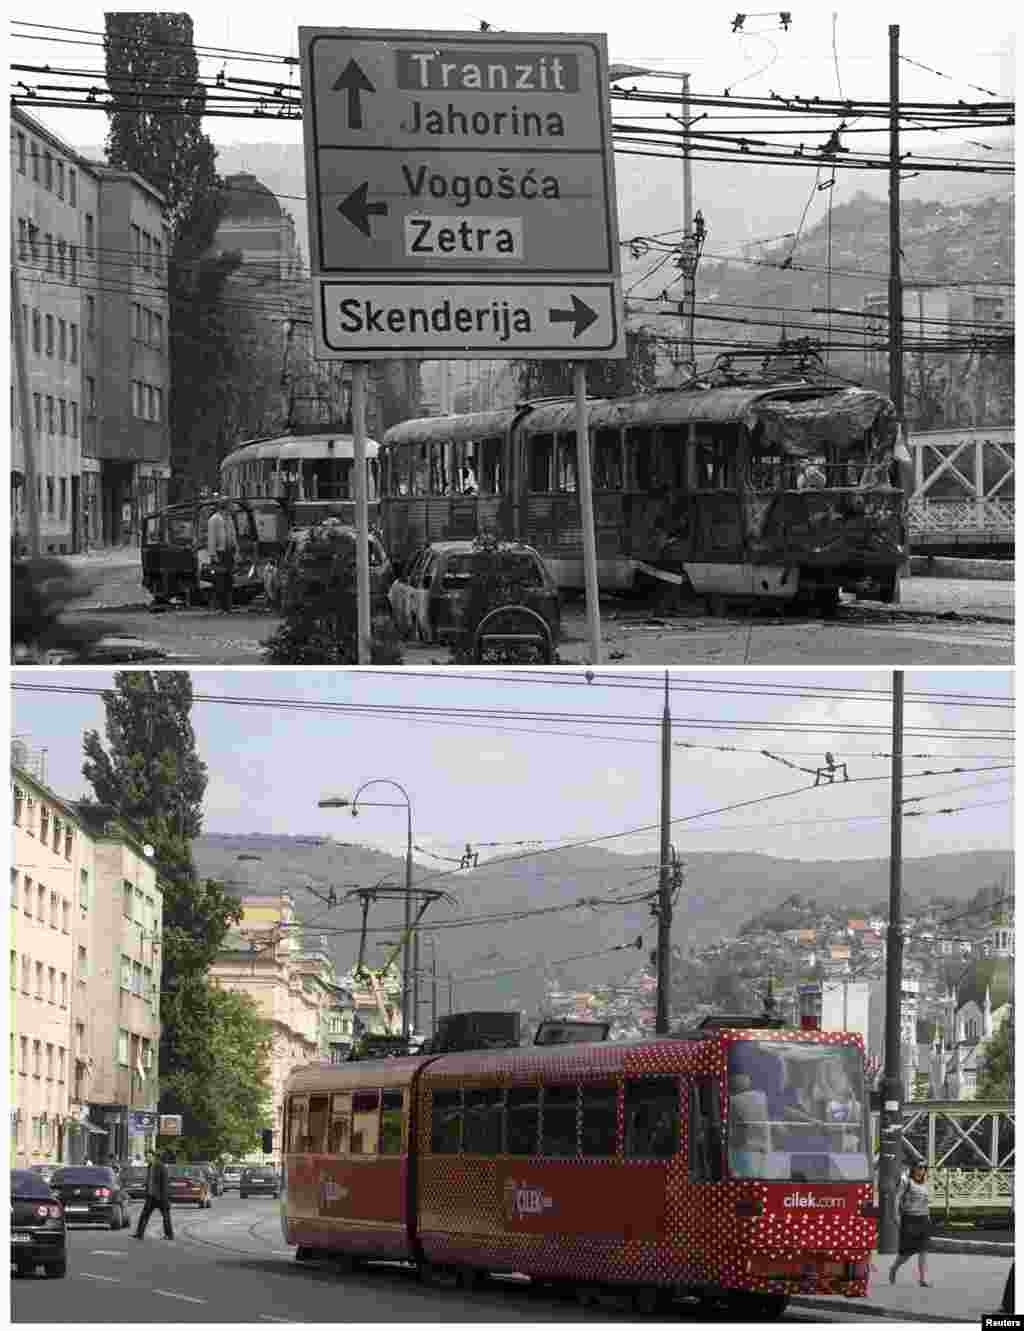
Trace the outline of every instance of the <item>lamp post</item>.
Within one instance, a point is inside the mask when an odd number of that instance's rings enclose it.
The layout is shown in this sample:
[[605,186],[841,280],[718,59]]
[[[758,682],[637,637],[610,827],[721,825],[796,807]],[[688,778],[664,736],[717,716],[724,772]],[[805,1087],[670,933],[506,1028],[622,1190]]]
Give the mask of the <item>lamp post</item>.
[[[387,778],[370,779],[360,785],[352,797],[330,796],[318,800],[318,808],[351,808],[352,816],[357,816],[359,796],[372,785],[387,784],[398,790],[404,798],[407,815],[407,835],[405,875],[402,992],[402,1032],[404,1039],[409,1037],[409,1002],[411,967],[412,897],[412,815],[411,800],[405,788],[397,781]],[[399,805],[386,804],[382,807],[403,807]]]

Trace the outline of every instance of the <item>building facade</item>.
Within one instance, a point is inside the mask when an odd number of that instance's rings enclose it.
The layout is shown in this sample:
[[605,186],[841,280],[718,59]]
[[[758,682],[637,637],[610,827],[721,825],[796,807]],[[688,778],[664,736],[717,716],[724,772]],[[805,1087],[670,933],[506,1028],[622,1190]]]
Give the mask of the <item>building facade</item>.
[[11,122],[11,202],[18,339],[12,341],[11,515],[14,540],[23,551],[30,546],[30,517],[25,477],[34,470],[41,552],[63,554],[130,539],[138,528],[138,514],[165,501],[169,458],[169,326],[166,270],[168,243],[163,197],[139,176],[89,161],[20,108],[13,108]]

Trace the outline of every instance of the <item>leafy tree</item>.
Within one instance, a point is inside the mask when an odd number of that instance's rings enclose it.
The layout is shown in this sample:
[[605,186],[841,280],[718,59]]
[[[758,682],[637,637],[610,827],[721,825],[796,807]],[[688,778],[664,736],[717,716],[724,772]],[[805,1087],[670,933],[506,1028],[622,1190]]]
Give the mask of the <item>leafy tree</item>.
[[179,1057],[177,1065],[162,1081],[161,1107],[163,1112],[183,1114],[183,1135],[174,1144],[184,1159],[216,1159],[225,1155],[239,1157],[258,1147],[261,1128],[268,1122],[271,1100],[270,1082],[271,1024],[260,1016],[256,1002],[246,994],[222,989],[201,979],[189,979],[162,1008],[162,1017]]
[[111,165],[137,172],[164,195],[171,236],[168,276],[170,373],[169,413],[175,481],[181,484],[185,470],[194,487],[217,476],[216,444],[233,396],[223,390],[239,366],[226,312],[225,285],[240,256],[212,254],[211,249],[224,208],[223,186],[215,170],[215,146],[202,129],[206,93],[199,76],[190,15],[178,13],[115,12],[106,14],[106,74],[116,110],[111,110],[106,152]]
[[[622,359],[596,359],[587,363],[586,379],[588,395],[594,397],[622,397],[654,387],[656,378],[657,339],[649,329],[641,328],[626,330],[626,356]],[[573,392],[573,371],[569,360],[527,360],[519,363],[517,374],[519,392],[523,397],[570,396]]]
[[984,1066],[978,1077],[976,1098],[980,1100],[1001,1100],[1011,1098],[1012,1051],[1011,1047],[1012,1021],[1008,1019],[1004,1021],[997,1031],[983,1046]]

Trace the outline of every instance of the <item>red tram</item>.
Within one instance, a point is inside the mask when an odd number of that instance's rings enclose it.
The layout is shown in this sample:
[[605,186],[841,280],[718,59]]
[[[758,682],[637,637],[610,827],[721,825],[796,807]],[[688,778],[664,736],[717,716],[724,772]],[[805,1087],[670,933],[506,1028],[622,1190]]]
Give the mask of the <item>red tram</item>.
[[284,1238],[304,1261],[318,1255],[406,1261],[473,1279],[481,1273],[523,1273],[537,1280],[574,1284],[585,1299],[604,1287],[632,1293],[639,1308],[653,1308],[674,1294],[727,1301],[738,1315],[779,1315],[793,1293],[865,1296],[876,1230],[861,1038],[852,1034],[785,1028],[771,1019],[711,1019],[698,1030],[676,1037],[441,1053],[302,1068],[290,1077],[286,1091],[282,1216]]

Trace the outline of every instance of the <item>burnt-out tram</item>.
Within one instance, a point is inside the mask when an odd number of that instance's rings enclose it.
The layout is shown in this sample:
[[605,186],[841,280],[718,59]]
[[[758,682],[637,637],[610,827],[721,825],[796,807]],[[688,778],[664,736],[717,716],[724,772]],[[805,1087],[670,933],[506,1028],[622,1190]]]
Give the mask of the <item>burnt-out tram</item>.
[[285,1091],[282,1222],[285,1242],[297,1247],[297,1257],[404,1261],[471,1282],[484,1274],[514,1273],[574,1287],[584,1303],[606,1289],[632,1296],[638,1309],[652,1310],[678,1295],[725,1302],[737,1316],[777,1316],[794,1292],[860,1297],[866,1294],[876,1226],[861,1038],[855,1034],[787,1028],[772,1019],[714,1019],[678,1037],[467,1050],[312,1066],[293,1072]]
[[[907,557],[905,477],[900,475],[897,421],[891,400],[876,391],[794,375],[756,379],[717,376],[683,388],[588,403],[598,581],[603,590],[629,591],[651,577],[678,584],[685,595],[705,598],[789,601],[831,609],[844,589],[893,600],[899,570]],[[480,413],[405,421],[388,429],[380,446],[383,540],[399,561],[425,542],[489,534],[527,542],[540,552],[563,590],[584,587],[582,533],[578,492],[574,403],[562,398]]]

